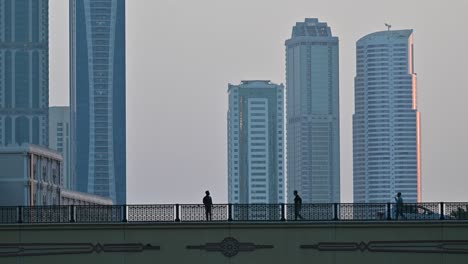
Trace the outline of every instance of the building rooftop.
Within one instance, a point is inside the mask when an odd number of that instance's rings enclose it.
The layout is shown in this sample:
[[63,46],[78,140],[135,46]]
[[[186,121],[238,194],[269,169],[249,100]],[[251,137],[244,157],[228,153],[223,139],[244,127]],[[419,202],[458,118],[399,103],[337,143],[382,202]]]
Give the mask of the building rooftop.
[[31,144],[25,144],[27,143],[20,145],[9,145],[5,147],[0,148],[0,154],[15,153],[31,153],[44,156],[47,157],[56,159],[62,161],[62,157],[61,153],[55,150],[42,146]]
[[405,29],[403,30],[389,30],[376,32],[366,35],[358,40],[357,43],[365,41],[387,41],[390,39],[406,39],[410,37],[414,30],[410,29]]
[[304,37],[308,36],[317,37],[332,37],[332,33],[330,28],[327,24],[326,22],[321,22],[316,18],[306,18],[304,22],[297,22],[295,26],[293,28],[292,34],[292,38],[299,37]]
[[283,84],[276,84],[272,82],[269,80],[242,80],[240,84],[228,84],[228,90],[232,88],[277,88],[278,86],[283,87]]

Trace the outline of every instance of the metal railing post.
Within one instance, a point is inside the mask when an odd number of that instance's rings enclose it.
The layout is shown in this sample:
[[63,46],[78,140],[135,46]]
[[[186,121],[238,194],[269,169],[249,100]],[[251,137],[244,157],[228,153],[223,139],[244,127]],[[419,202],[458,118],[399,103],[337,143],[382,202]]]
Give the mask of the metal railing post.
[[233,220],[232,217],[232,205],[230,202],[228,205],[228,221],[232,221]]
[[23,213],[23,206],[18,206],[18,217],[17,222],[19,223],[23,223],[23,215],[22,217]]
[[123,214],[122,218],[122,222],[126,222],[128,221],[127,216],[127,207],[126,205],[122,205],[122,214]]
[[179,215],[180,217],[179,211],[180,207],[179,204],[176,204],[175,207],[176,213],[176,217],[175,222],[180,222],[180,218]]
[[439,209],[440,212],[440,220],[444,220],[445,219],[444,212],[444,202],[440,202],[440,206],[439,204],[440,208],[439,207],[440,211]]
[[391,220],[392,219],[391,216],[391,203],[387,203],[387,220]]
[[75,205],[70,205],[70,222],[74,223],[75,221],[76,223],[75,216]]
[[281,203],[281,221],[285,221],[286,219],[285,214],[286,216],[286,208],[285,203]]
[[338,213],[338,203],[334,203],[333,208],[334,206],[334,221],[338,221],[339,220]]

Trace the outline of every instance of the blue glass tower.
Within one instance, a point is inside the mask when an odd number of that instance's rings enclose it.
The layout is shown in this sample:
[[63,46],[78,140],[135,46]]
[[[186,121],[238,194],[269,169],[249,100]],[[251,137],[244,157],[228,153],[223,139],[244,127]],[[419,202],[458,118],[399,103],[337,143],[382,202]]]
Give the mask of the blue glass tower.
[[125,101],[125,0],[70,0],[70,100],[72,148],[73,177],[76,181],[76,190],[112,198],[115,204],[126,204],[126,136]]
[[340,149],[339,104],[339,56],[338,37],[332,35],[331,29],[325,22],[321,22],[315,18],[306,18],[304,22],[299,22],[293,27],[291,39],[286,40],[286,87],[287,99],[286,103],[287,129],[287,171],[288,203],[294,199],[293,191],[297,190],[305,203],[332,203],[340,202]]
[[48,52],[48,0],[0,0],[0,145],[4,146],[11,145],[20,145],[24,143],[31,143],[46,146],[48,145],[48,78],[49,73]]

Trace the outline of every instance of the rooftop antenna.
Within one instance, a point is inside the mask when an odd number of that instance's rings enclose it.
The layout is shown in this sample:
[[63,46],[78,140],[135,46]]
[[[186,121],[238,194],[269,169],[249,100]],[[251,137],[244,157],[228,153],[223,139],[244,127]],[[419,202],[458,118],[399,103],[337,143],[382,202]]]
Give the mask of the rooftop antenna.
[[388,31],[390,31],[391,25],[387,23],[385,23],[386,28],[387,26]]

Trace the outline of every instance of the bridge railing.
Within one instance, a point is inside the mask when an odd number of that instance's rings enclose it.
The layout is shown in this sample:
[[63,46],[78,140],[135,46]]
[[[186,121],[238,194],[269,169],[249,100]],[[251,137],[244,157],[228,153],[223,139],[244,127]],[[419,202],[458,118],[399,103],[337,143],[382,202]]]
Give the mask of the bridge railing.
[[298,220],[319,221],[332,221],[337,219],[336,215],[337,213],[338,204],[324,203],[320,203],[316,204],[302,204],[299,208],[291,204],[286,204],[286,220]]
[[6,224],[13,223],[17,223],[18,221],[18,207],[12,206],[3,206],[1,207],[0,208],[0,223]]
[[345,203],[340,205],[339,203],[337,212],[338,216],[335,217],[335,220],[347,220],[345,221],[353,220],[357,221],[376,220],[387,220],[388,208],[389,204],[381,203],[372,203],[368,204],[362,203]]
[[[464,202],[447,202],[445,203],[441,203],[441,210],[443,217],[444,215],[444,220],[468,220],[468,203]],[[450,217],[445,217],[445,216],[449,216]]]
[[69,222],[70,212],[71,207],[67,206],[42,206],[40,207],[24,207],[20,208],[22,217],[21,222],[26,223],[58,223]]
[[232,204],[231,208],[232,221],[281,221],[283,215],[282,208],[282,204]]
[[203,221],[207,220],[212,221],[228,221],[228,204],[215,204],[207,210],[211,213],[207,215],[205,207],[203,204],[182,204],[178,206],[180,213],[180,221],[184,222],[195,221]]
[[[105,223],[120,222],[125,221],[125,213],[126,209],[125,206],[111,205],[82,205],[78,206],[75,206],[73,211],[75,211],[74,220],[75,222],[86,223]],[[69,220],[73,223],[73,218]]]
[[142,205],[126,205],[127,213],[127,217],[129,222],[172,222],[175,220],[176,210],[175,205],[171,204],[146,204]]
[[66,223],[70,222],[85,223],[152,222],[199,222],[203,221],[224,222],[250,222],[267,221],[271,222],[290,221],[400,221],[408,220],[417,221],[445,221],[468,220],[468,202],[441,202],[439,203],[406,203],[399,205],[392,203],[329,203],[303,204],[299,207],[292,204],[215,204],[210,209],[201,204],[154,204],[132,205],[73,205],[51,206],[0,206],[0,224],[29,223]]

